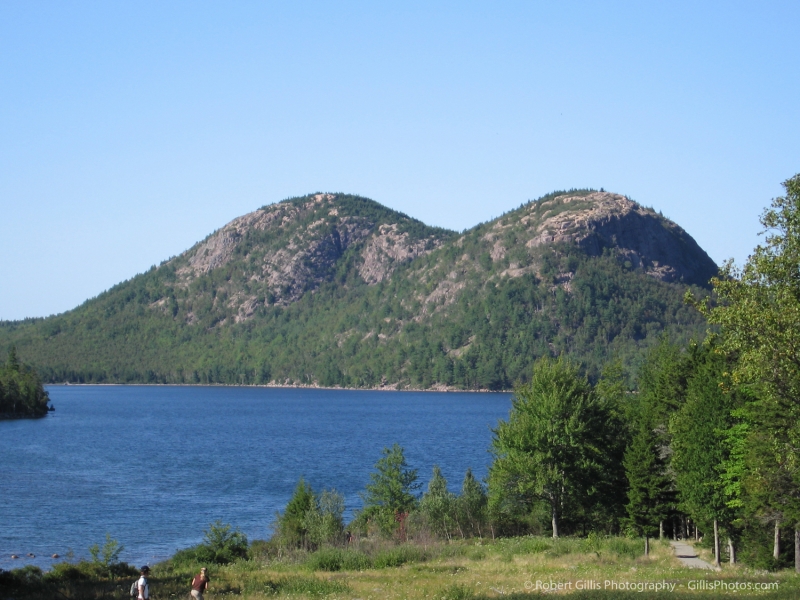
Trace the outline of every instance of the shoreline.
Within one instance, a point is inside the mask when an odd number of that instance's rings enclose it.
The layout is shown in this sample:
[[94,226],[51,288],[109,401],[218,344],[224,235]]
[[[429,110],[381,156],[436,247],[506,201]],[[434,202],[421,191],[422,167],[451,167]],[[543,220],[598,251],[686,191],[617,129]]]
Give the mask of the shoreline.
[[48,387],[53,386],[69,387],[76,386],[84,386],[88,387],[99,386],[141,386],[164,387],[220,387],[243,388],[305,389],[351,391],[415,392],[444,393],[513,393],[513,390],[465,389],[444,386],[432,388],[399,388],[395,385],[389,386],[355,388],[326,386],[303,384],[280,384],[271,382],[267,384],[225,384],[209,383],[205,384],[199,383],[74,383],[64,382],[62,383],[48,383],[42,384]]

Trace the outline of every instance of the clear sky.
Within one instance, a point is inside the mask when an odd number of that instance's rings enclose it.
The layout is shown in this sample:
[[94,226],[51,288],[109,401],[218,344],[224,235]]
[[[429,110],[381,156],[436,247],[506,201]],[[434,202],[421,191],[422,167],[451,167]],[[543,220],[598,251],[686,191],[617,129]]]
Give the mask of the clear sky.
[[60,313],[186,249],[237,216],[285,198],[317,191],[358,193],[431,224],[461,231],[558,188],[593,187],[618,192],[659,210],[685,228],[718,263],[731,257],[741,264],[759,241],[758,215],[800,166],[800,2],[608,2],[432,2],[177,2],[31,2],[0,0],[0,320]]

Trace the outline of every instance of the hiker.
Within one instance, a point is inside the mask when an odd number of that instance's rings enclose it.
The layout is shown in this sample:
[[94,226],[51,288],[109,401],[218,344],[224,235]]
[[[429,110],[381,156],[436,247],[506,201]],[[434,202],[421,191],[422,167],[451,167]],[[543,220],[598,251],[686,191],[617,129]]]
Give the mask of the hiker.
[[207,590],[209,581],[207,570],[204,566],[200,571],[200,574],[195,576],[192,581],[192,587],[191,594],[194,599],[199,600],[203,600],[203,592]]
[[137,581],[138,595],[138,600],[148,600],[150,597],[149,590],[149,586],[148,579],[150,570],[148,566],[146,565],[141,568],[141,578]]

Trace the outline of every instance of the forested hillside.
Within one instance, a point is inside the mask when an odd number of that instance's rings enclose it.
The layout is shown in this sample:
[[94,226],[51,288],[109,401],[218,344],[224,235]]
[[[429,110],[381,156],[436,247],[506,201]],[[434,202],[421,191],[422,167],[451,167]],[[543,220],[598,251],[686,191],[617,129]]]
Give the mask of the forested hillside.
[[619,358],[630,373],[664,330],[679,342],[704,335],[703,317],[681,300],[689,285],[700,294],[717,267],[685,231],[657,213],[619,195],[588,190],[555,193],[527,203],[497,219],[460,233],[431,227],[362,197],[321,193],[270,205],[237,219],[185,252],[59,316],[0,324],[0,349],[13,345],[50,382],[101,382],[299,384],[332,386],[443,387],[474,389],[507,389],[529,376],[535,358],[565,352],[585,365],[592,378],[609,358]]

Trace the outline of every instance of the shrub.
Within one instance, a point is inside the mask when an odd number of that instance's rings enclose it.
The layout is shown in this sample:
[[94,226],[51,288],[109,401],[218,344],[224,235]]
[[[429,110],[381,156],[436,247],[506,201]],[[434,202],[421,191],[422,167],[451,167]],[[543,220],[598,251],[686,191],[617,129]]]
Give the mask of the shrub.
[[310,555],[306,564],[310,569],[333,572],[345,570],[348,571],[359,571],[371,568],[372,562],[368,556],[362,552],[354,550],[348,550],[339,548],[325,547]]
[[426,553],[421,549],[417,547],[408,545],[402,545],[380,551],[375,556],[373,560],[373,566],[377,568],[398,567],[406,563],[421,562],[427,559]]
[[206,564],[228,564],[240,559],[247,558],[248,554],[248,544],[246,535],[237,529],[233,530],[231,524],[223,524],[219,520],[209,525],[209,529],[204,532],[204,542],[196,546],[177,551],[173,556],[170,562],[175,566]]
[[294,576],[275,579],[271,579],[262,584],[255,586],[251,586],[256,589],[248,589],[249,592],[260,592],[266,595],[294,595],[323,596],[348,593],[351,589],[345,583],[337,581],[328,581],[317,579],[313,577]]
[[437,597],[441,600],[469,600],[475,597],[472,589],[468,585],[452,584],[440,593]]
[[203,556],[198,552],[199,562],[210,562],[218,564],[226,564],[247,556],[248,544],[246,535],[237,529],[233,531],[230,524],[224,524],[218,520],[209,526],[209,529],[204,532],[204,543],[198,548],[203,548]]
[[101,549],[97,543],[89,547],[89,552],[92,558],[92,562],[108,569],[113,564],[119,562],[119,555],[125,548],[116,540],[111,538],[110,534],[106,532],[106,540]]
[[620,556],[625,556],[634,559],[639,557],[642,553],[641,543],[639,539],[630,539],[618,537],[611,537],[606,540],[604,546],[608,551]]
[[308,531],[304,522],[306,514],[315,504],[315,498],[312,488],[301,477],[283,513],[278,513],[275,526],[276,536],[284,545],[297,546],[305,545]]
[[320,496],[313,498],[311,506],[305,513],[303,519],[303,525],[307,533],[308,541],[315,547],[325,543],[335,543],[341,539],[344,528],[343,520],[344,506],[344,497],[335,490],[323,490]]
[[37,587],[41,585],[43,578],[43,574],[40,568],[32,565],[27,566],[9,571],[0,570],[0,589],[8,589]]

